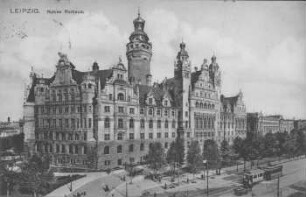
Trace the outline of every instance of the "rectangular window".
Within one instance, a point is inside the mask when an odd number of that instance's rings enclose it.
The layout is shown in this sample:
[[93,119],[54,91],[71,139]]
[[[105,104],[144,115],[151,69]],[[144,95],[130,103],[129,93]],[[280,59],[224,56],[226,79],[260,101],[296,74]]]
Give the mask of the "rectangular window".
[[166,133],[165,134],[165,138],[168,138],[168,135],[170,134]]
[[135,112],[134,113],[134,108],[130,108],[130,114],[134,114]]
[[77,128],[81,127],[80,126],[80,121],[81,120],[77,119]]
[[83,119],[84,123],[84,128],[87,128],[87,122],[86,118]]
[[112,100],[112,94],[109,94],[109,100]]
[[110,112],[110,106],[105,106],[104,109],[105,112]]
[[130,141],[131,140],[134,139],[134,133],[130,133],[129,136]]
[[56,119],[53,119],[53,123],[52,124],[55,129],[56,127]]
[[75,119],[71,119],[71,127],[74,128],[75,128]]
[[118,159],[117,163],[119,167],[121,164],[122,166],[122,159]]
[[110,140],[110,134],[105,134],[104,137],[105,142],[106,140]]
[[192,133],[188,132],[187,133],[187,138],[190,138],[190,134]]
[[168,116],[168,110],[165,110],[164,113],[165,116]]
[[172,138],[175,138],[175,132],[172,132]]
[[159,108],[157,111],[157,115],[161,116],[159,115],[161,115],[161,110]]
[[124,125],[123,127],[123,119],[118,119],[118,128],[123,129]]
[[118,107],[118,112],[120,113],[124,113],[124,107]]
[[188,111],[185,111],[185,117],[188,117]]
[[122,140],[123,138],[123,134],[122,133],[118,133],[117,136],[117,140]]
[[153,139],[153,133],[149,133],[149,139]]
[[92,119],[90,117],[88,120],[88,127],[91,128],[92,124]]
[[111,161],[109,160],[105,160],[105,166],[109,166],[111,163]]
[[71,109],[71,113],[75,113],[75,106],[72,106]]
[[144,114],[144,109],[142,107],[140,110],[140,114]]
[[65,107],[65,113],[68,113],[69,111],[69,107]]
[[161,133],[157,133],[157,138],[161,138]]
[[145,139],[145,134],[144,133],[140,133],[140,139]]
[[67,119],[65,119],[65,127],[68,128],[69,128],[69,120]]
[[59,107],[59,114],[63,113],[62,112],[62,107]]
[[63,126],[62,119],[59,119],[59,127],[62,128]]

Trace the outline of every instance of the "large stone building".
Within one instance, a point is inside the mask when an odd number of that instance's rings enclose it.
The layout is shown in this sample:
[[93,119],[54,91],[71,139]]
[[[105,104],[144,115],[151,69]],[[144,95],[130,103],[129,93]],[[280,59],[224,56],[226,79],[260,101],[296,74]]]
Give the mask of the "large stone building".
[[[31,75],[32,82],[27,91],[24,106],[24,129],[27,142],[33,147],[32,151],[51,155],[53,165],[72,165],[82,167],[90,167],[105,169],[124,165],[126,163],[137,163],[142,161],[147,153],[151,142],[160,141],[167,150],[176,137],[184,138],[187,146],[193,140],[198,140],[202,147],[205,139],[227,140],[232,141],[235,136],[245,136],[246,126],[246,112],[241,93],[234,97],[227,98],[221,95],[221,72],[215,56],[211,58],[210,65],[205,58],[203,64],[193,72],[185,42],[180,44],[174,65],[174,77],[165,79],[160,83],[151,83],[150,61],[152,54],[152,46],[147,35],[144,30],[145,22],[139,14],[134,21],[134,31],[130,36],[126,54],[128,62],[128,70],[119,58],[119,63],[108,69],[101,71],[97,62],[93,63],[91,71],[84,72],[78,71],[76,66],[63,54],[59,53],[60,57],[56,66],[56,73],[50,78],[39,77],[32,70]],[[224,116],[225,122],[220,120],[220,116]],[[226,132],[224,132],[223,125],[225,125]]]
[[238,136],[242,138],[246,137],[247,123],[247,117],[246,108],[243,101],[243,95],[241,91],[240,91],[238,95],[231,97],[225,97],[221,94],[221,108],[220,113],[221,117],[219,127],[219,137],[218,142],[222,142],[220,141],[225,140],[231,143],[232,143],[234,139]]
[[286,132],[290,133],[294,128],[294,120],[286,119],[281,119],[279,125],[280,123],[280,132]]

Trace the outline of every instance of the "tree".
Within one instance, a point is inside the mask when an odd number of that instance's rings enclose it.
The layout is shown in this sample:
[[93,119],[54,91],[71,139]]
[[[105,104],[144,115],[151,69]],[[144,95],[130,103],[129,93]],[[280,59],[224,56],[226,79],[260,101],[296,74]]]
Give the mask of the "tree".
[[166,159],[169,164],[171,164],[175,165],[175,163],[182,165],[184,162],[185,153],[184,140],[180,138],[175,138],[177,139],[173,142],[171,142],[170,147],[168,150]]
[[202,164],[202,157],[200,147],[198,141],[192,141],[188,150],[187,155],[187,161],[193,175],[197,172],[199,168]]
[[44,169],[44,163],[42,159],[38,156],[34,155],[29,161],[25,166],[23,166],[21,174],[20,183],[21,185],[25,186],[33,192],[34,197],[38,196],[36,195],[38,194],[42,194],[46,193],[50,181],[52,181],[53,177],[53,173]]
[[267,133],[264,138],[263,141],[264,145],[263,154],[264,157],[269,157],[273,156],[276,152],[277,142],[275,136],[271,133]]
[[220,149],[222,161],[224,163],[225,163],[230,159],[231,151],[230,153],[230,148],[228,142],[225,140],[224,140],[221,142]]
[[24,133],[20,133],[20,134],[12,136],[12,146],[13,146],[15,151],[20,155],[21,155],[21,154],[24,150]]
[[235,153],[239,155],[240,157],[241,155],[241,154],[243,146],[243,139],[238,136],[233,140],[232,148],[234,152]]
[[146,156],[146,160],[149,165],[149,167],[155,171],[155,172],[162,167],[165,162],[165,153],[161,143],[159,142],[155,142],[150,144],[149,149],[148,155]]
[[218,146],[214,140],[210,139],[204,141],[203,155],[203,159],[207,160],[207,167],[211,168],[212,167],[214,166],[216,170],[220,162],[220,156]]

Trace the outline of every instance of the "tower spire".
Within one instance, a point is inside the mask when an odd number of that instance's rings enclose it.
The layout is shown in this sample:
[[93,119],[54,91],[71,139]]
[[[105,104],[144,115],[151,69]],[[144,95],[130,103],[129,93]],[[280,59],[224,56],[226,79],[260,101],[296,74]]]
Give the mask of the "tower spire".
[[138,5],[138,17],[140,17],[140,7]]

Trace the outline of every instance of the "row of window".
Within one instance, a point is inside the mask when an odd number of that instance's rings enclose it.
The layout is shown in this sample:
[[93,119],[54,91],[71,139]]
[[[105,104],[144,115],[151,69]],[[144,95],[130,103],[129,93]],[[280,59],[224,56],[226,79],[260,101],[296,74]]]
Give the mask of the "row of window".
[[[152,115],[153,117],[154,113],[154,109],[153,108],[149,108],[148,111],[148,115]],[[156,115],[159,116],[163,115],[162,114],[162,110],[161,109],[157,109],[156,111]],[[164,112],[164,116],[168,116],[169,114],[169,110],[165,109]],[[145,114],[145,109],[143,108],[140,109],[140,114],[143,114],[141,115]],[[176,111],[172,110],[172,116],[175,117],[175,112]]]
[[65,105],[67,106],[55,106],[51,107],[47,106],[36,106],[35,109],[35,113],[38,114],[38,113],[43,114],[57,114],[70,113],[91,112],[92,112],[92,105],[75,105],[69,106]]
[[209,104],[205,103],[204,104],[201,102],[196,101],[196,105],[195,103],[196,108],[212,109],[215,109],[215,105],[213,104],[207,103]]
[[[123,133],[118,133],[117,136],[117,140],[123,140]],[[110,140],[110,134],[104,134],[104,140],[106,141]],[[133,133],[129,133],[129,139],[131,140],[135,139],[135,134]],[[145,133],[140,133],[140,139],[145,139]],[[158,132],[160,133],[157,133],[156,137],[158,138],[162,138],[162,133]],[[164,134],[164,138],[169,138],[169,133],[167,132],[165,133]],[[153,133],[149,133],[149,139],[153,139]],[[176,133],[174,132],[172,132],[172,138],[175,138],[176,137]],[[186,136],[189,137],[191,136]]]
[[211,117],[203,118],[205,117],[195,117],[195,128],[198,129],[214,129],[214,126],[215,118]]
[[[107,155],[110,154],[111,150],[110,152],[110,146],[105,146],[103,150],[103,153]],[[116,148],[116,153],[123,153],[123,145],[118,145]],[[128,147],[128,150],[126,151],[130,152],[134,152],[135,150],[135,146],[134,144],[130,144]],[[141,143],[139,149],[140,151],[144,151],[145,149],[145,144],[143,143]],[[169,143],[167,142],[165,142],[164,147],[167,149],[169,147]],[[148,148],[150,146],[149,144]]]
[[[120,129],[124,129],[124,120],[121,118],[119,118],[118,121],[118,128]],[[110,128],[110,117],[109,119],[108,117],[104,119],[104,128]],[[129,128],[134,128],[135,124],[133,123],[135,122],[133,118],[129,119]],[[140,128],[144,129],[145,127],[145,121],[146,120],[142,119],[140,121]],[[153,127],[153,121],[152,119],[148,121],[148,125],[151,130]],[[165,120],[164,123],[164,128],[169,128],[169,124],[168,120]],[[162,122],[161,124],[161,120],[157,120],[157,128],[161,128]],[[172,128],[176,128],[176,122],[174,119],[172,122]]]
[[[64,144],[61,145],[56,143],[54,147],[52,144],[44,144],[38,143],[37,146],[37,150],[38,152],[53,153],[60,153],[67,154],[65,153],[74,154],[87,154],[87,147],[85,146],[71,145],[73,144],[68,145],[64,145]],[[54,149],[55,147],[55,151]]]
[[92,119],[90,118],[85,118],[81,119],[77,118],[76,119],[72,118],[71,119],[65,118],[67,119],[37,119],[36,121],[36,125],[37,127],[46,128],[73,128],[71,129],[80,128],[92,128]]
[[85,132],[82,134],[77,133],[73,134],[72,133],[56,132],[47,132],[41,133],[35,132],[35,139],[40,140],[38,139],[51,140],[60,140],[64,141],[69,140],[87,140],[87,133]]

